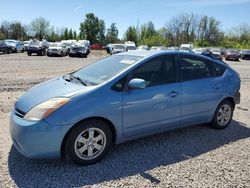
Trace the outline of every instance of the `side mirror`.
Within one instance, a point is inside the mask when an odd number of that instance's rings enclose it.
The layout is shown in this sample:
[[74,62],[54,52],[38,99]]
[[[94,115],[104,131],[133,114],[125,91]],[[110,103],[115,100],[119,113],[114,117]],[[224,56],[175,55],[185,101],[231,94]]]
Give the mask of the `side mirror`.
[[130,80],[128,84],[129,88],[134,89],[142,89],[146,88],[146,84],[145,80],[137,78],[133,78],[135,79]]

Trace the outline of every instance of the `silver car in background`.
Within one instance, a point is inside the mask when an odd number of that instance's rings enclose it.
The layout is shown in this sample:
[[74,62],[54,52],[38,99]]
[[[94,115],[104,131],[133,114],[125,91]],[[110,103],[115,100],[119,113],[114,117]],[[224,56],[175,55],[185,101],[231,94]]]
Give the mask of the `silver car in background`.
[[125,52],[126,52],[126,46],[123,44],[111,44],[110,49],[111,47],[110,52],[111,55],[114,54]]
[[18,52],[24,52],[24,46],[22,42],[17,40],[6,39],[5,41],[7,45],[11,47],[11,51],[15,53]]
[[66,47],[67,46],[60,43],[51,43],[50,46],[47,51],[47,56],[60,56],[62,57],[68,55],[68,48]]

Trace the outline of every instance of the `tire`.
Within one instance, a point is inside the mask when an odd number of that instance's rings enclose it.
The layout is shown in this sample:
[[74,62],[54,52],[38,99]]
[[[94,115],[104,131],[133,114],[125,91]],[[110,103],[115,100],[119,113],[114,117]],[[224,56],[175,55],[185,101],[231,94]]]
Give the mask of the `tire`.
[[83,122],[74,128],[73,129],[67,137],[65,149],[67,154],[71,160],[79,165],[88,165],[93,164],[101,160],[112,146],[112,135],[111,131],[109,127],[105,122],[98,120],[91,120]]
[[64,56],[63,51],[61,51],[61,55],[59,56],[63,57]]
[[31,56],[32,53],[31,52],[27,52],[28,56]]
[[218,106],[215,112],[212,122],[209,124],[214,128],[219,129],[223,129],[227,127],[230,123],[232,119],[234,109],[234,105],[229,101],[227,100],[223,100]]
[[15,48],[14,53],[17,53],[17,48]]

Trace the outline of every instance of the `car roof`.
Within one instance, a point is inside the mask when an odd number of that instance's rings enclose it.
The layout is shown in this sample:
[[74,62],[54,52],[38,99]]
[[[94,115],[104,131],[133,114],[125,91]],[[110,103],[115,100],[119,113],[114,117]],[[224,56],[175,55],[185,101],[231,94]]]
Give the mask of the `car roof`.
[[[195,55],[194,53],[186,52],[179,51],[167,50],[161,50],[157,51],[153,50],[133,50],[135,51],[131,51],[115,54],[116,55],[130,55],[135,56],[146,57],[156,55],[171,54],[185,54],[189,55],[187,54]],[[199,57],[201,57],[200,55]]]
[[220,60],[213,59],[209,57],[200,54],[189,52],[181,51],[165,50],[156,51],[154,50],[132,50],[134,51],[130,51],[116,54],[113,55],[124,55],[139,56],[143,58],[146,58],[151,56],[164,55],[170,54],[179,55],[177,54],[189,55],[200,58],[206,59],[210,61],[211,62],[215,62],[220,64],[224,64],[225,63],[218,61]]

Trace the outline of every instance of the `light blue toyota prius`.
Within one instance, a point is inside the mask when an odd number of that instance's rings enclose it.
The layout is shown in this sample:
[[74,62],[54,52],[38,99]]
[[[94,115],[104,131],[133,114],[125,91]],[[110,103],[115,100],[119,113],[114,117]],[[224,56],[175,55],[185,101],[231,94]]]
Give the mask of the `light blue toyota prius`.
[[172,129],[198,124],[210,124],[213,128],[222,129],[228,126],[232,118],[235,105],[240,102],[240,79],[239,74],[223,62],[211,59],[207,57],[186,52],[162,51],[131,51],[110,56],[69,74],[36,85],[19,98],[14,107],[10,122],[10,132],[14,145],[18,151],[28,158],[63,158],[68,157],[75,162],[81,165],[93,164],[101,160],[113,144],[121,143],[129,140]]

